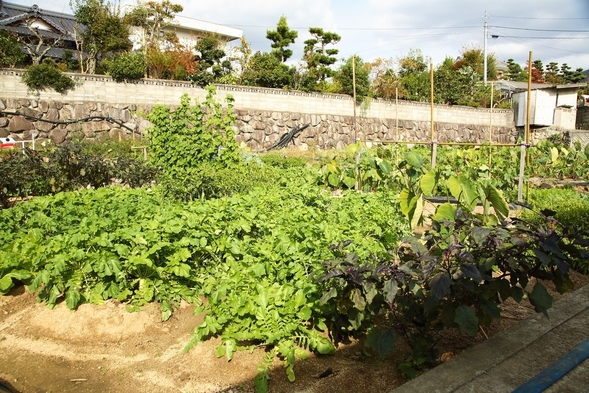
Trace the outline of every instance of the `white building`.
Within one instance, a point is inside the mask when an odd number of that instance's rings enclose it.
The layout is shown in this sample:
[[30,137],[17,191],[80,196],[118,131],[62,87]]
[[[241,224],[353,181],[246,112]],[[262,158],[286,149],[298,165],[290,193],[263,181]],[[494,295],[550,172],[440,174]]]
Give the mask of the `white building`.
[[[197,43],[199,39],[207,35],[212,34],[219,38],[227,44],[232,41],[241,39],[243,33],[241,29],[231,27],[182,16],[176,15],[172,23],[162,29],[166,32],[174,32],[183,46],[188,49],[193,49]],[[133,49],[138,50],[143,46],[144,40],[144,33],[142,28],[138,27],[132,27],[130,33],[130,39],[133,44]]]
[[[574,130],[575,126],[577,110],[577,96],[579,88],[585,86],[585,84],[565,84],[561,85],[547,84],[538,84],[534,83],[531,87],[530,104],[530,126],[536,126],[549,127],[551,126],[560,127],[564,129]],[[514,110],[515,122],[517,127],[525,126],[527,114],[527,82],[501,81],[495,82],[500,90],[511,92],[511,96],[514,104]]]

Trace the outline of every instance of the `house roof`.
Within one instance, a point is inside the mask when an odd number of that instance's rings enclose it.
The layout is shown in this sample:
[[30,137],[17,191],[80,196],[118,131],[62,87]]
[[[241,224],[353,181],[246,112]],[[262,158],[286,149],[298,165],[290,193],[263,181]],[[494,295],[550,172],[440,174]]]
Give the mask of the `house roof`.
[[19,28],[26,30],[28,29],[22,25],[27,21],[33,19],[44,23],[50,29],[43,32],[45,34],[51,31],[55,34],[67,37],[73,40],[73,33],[76,26],[76,18],[72,15],[50,11],[43,10],[36,5],[29,7],[21,5],[0,1],[0,28],[7,30],[12,30],[18,33],[22,34],[22,30],[15,30]]
[[[515,92],[526,91],[528,90],[528,82],[520,82],[505,80],[499,80],[492,82],[496,87],[502,90]],[[576,90],[582,87],[586,87],[586,83],[566,84],[550,84],[546,83],[542,84],[538,83],[532,83],[531,88],[533,90],[537,90],[554,89],[559,90],[574,89]]]

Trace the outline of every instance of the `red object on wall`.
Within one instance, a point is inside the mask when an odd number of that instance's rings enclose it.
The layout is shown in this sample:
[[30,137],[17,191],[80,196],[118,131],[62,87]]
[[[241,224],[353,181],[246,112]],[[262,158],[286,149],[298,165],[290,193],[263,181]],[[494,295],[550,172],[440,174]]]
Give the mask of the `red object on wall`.
[[14,147],[15,143],[14,139],[10,138],[0,138],[0,143],[1,143],[0,147],[3,148],[5,148]]

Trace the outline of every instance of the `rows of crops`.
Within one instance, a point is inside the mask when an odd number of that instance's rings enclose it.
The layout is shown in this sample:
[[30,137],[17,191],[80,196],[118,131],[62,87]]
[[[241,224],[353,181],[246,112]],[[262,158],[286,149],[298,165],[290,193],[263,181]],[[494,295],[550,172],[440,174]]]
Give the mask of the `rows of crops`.
[[[321,152],[305,158],[244,154],[230,139],[231,114],[208,97],[206,114],[185,101],[175,113],[164,107],[153,110],[149,163],[133,162],[133,171],[110,171],[122,157],[112,158],[112,149],[90,148],[72,155],[63,150],[7,155],[0,162],[6,174],[13,168],[26,172],[27,160],[33,160],[36,172],[18,181],[5,177],[2,191],[7,201],[12,197],[36,196],[0,211],[0,294],[8,293],[14,286],[24,284],[51,308],[63,300],[71,310],[83,303],[99,304],[111,298],[126,303],[131,312],[152,301],[159,304],[165,321],[182,299],[193,304],[207,316],[195,330],[189,348],[215,335],[222,338],[217,354],[230,360],[236,351],[265,345],[269,352],[260,362],[256,384],[259,392],[268,389],[268,369],[276,356],[283,360],[289,379],[294,380],[294,362],[312,352],[330,355],[345,338],[367,336],[367,346],[382,356],[395,348],[395,340],[404,339],[413,349],[403,369],[409,375],[435,359],[434,332],[447,327],[471,334],[500,316],[501,301],[528,299],[538,311],[545,312],[553,302],[541,281],[528,288],[531,277],[553,281],[559,291],[570,290],[569,265],[582,269],[589,244],[585,223],[569,219],[577,213],[561,214],[562,224],[554,220],[555,212],[533,212],[524,220],[508,220],[518,165],[513,150],[500,149],[491,154],[489,146],[476,149],[440,149],[436,169],[431,169],[426,149],[399,147],[367,149],[357,144],[342,152]],[[582,178],[588,174],[587,151],[546,142],[532,151],[529,175]],[[455,203],[442,203],[432,215],[429,229],[420,237],[412,237],[412,229],[425,222],[425,198],[434,195],[452,197]],[[579,211],[589,211],[587,198],[574,191]]]

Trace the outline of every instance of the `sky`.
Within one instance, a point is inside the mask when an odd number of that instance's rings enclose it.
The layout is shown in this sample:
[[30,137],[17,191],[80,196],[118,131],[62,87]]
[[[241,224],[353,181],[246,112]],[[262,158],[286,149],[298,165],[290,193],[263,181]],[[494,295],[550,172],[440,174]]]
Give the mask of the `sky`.
[[[290,29],[299,31],[297,41],[289,47],[295,52],[288,63],[297,65],[303,54],[304,41],[310,38],[309,27],[319,27],[342,36],[340,42],[331,47],[339,50],[338,59],[346,59],[355,54],[366,62],[382,59],[395,61],[408,55],[410,51],[419,50],[427,60],[437,66],[447,57],[456,58],[467,48],[484,48],[485,20],[487,24],[487,52],[500,61],[513,60],[524,67],[531,51],[533,60],[541,60],[545,66],[551,62],[566,63],[574,70],[578,68],[589,69],[589,0],[418,0],[246,0],[171,0],[185,7],[182,16],[234,27],[240,29],[253,50],[267,52],[271,50],[266,34],[268,30],[274,30],[282,14],[286,17]],[[68,0],[8,0],[8,2],[31,6],[36,3],[41,9],[72,13]],[[137,5],[137,0],[122,0],[123,4]]]

